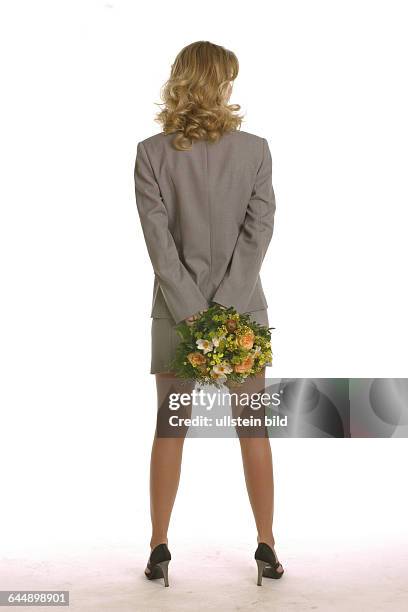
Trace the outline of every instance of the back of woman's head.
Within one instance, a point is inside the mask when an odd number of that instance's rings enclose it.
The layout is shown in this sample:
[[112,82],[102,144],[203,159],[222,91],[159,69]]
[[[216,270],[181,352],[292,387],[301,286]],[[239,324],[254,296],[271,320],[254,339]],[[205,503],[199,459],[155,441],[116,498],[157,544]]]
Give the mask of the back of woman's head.
[[240,105],[228,105],[232,84],[238,74],[239,68],[238,60],[233,52],[207,41],[199,41],[184,47],[177,56],[171,68],[170,77],[163,87],[162,91],[163,109],[157,114],[156,119],[161,125],[165,134],[175,134],[172,145],[179,150],[191,149],[193,142],[199,140],[217,141],[226,132],[238,130],[243,118],[235,113],[240,110]]

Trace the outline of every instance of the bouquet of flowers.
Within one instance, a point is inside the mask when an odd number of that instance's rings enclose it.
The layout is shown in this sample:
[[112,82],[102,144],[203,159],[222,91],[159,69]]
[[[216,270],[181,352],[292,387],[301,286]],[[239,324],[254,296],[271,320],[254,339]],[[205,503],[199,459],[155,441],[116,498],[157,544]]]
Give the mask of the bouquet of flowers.
[[174,358],[170,365],[170,369],[178,376],[182,378],[191,379],[203,384],[221,384],[227,381],[241,383],[247,378],[260,372],[266,365],[272,363],[271,334],[270,328],[260,325],[252,320],[249,314],[239,314],[233,307],[225,308],[216,304],[201,313],[199,317],[189,323],[185,322],[179,323],[175,328],[181,338],[181,342],[177,345]]

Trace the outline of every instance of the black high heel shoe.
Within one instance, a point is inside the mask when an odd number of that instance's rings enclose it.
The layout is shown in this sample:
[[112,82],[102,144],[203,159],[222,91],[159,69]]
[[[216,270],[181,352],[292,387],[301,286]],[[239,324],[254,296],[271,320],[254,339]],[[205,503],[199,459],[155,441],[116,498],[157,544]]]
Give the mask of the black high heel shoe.
[[168,574],[168,566],[171,559],[171,554],[166,544],[164,543],[155,547],[152,551],[145,572],[146,577],[150,580],[161,578],[163,577],[165,587],[169,587]]
[[276,570],[281,565],[278,560],[274,551],[267,543],[259,543],[256,551],[254,557],[257,563],[258,569],[258,578],[257,585],[262,586],[262,577],[277,579],[281,578],[284,572],[283,567],[281,573]]

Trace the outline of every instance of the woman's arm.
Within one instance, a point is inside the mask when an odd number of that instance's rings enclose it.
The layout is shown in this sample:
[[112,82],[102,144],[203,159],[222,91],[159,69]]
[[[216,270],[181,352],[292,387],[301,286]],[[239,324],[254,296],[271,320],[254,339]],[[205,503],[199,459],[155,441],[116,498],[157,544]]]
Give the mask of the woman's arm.
[[146,244],[153,268],[157,277],[167,305],[176,323],[178,323],[209,306],[208,302],[186,268],[180,260],[176,246],[168,227],[168,218],[167,211],[162,199],[159,187],[143,143],[139,142],[137,146],[137,153],[134,173],[136,200],[139,215]]
[[258,171],[250,200],[246,212],[245,219],[236,243],[227,271],[212,300],[217,303],[227,307],[232,306],[240,313],[245,312],[255,287],[262,263],[273,234],[276,204],[272,181],[272,162],[271,155],[267,141],[263,138],[263,157]]

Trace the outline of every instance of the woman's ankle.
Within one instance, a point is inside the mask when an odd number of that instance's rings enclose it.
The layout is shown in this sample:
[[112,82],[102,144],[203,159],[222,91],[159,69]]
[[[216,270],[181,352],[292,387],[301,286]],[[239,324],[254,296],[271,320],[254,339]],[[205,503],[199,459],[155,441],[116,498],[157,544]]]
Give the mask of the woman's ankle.
[[150,542],[150,547],[152,551],[156,546],[158,546],[160,544],[168,544],[168,540],[167,536],[153,535],[152,536]]
[[257,538],[257,542],[260,543],[265,543],[267,544],[273,549],[275,545],[275,541],[273,535],[269,534],[265,534],[261,535],[258,535]]

